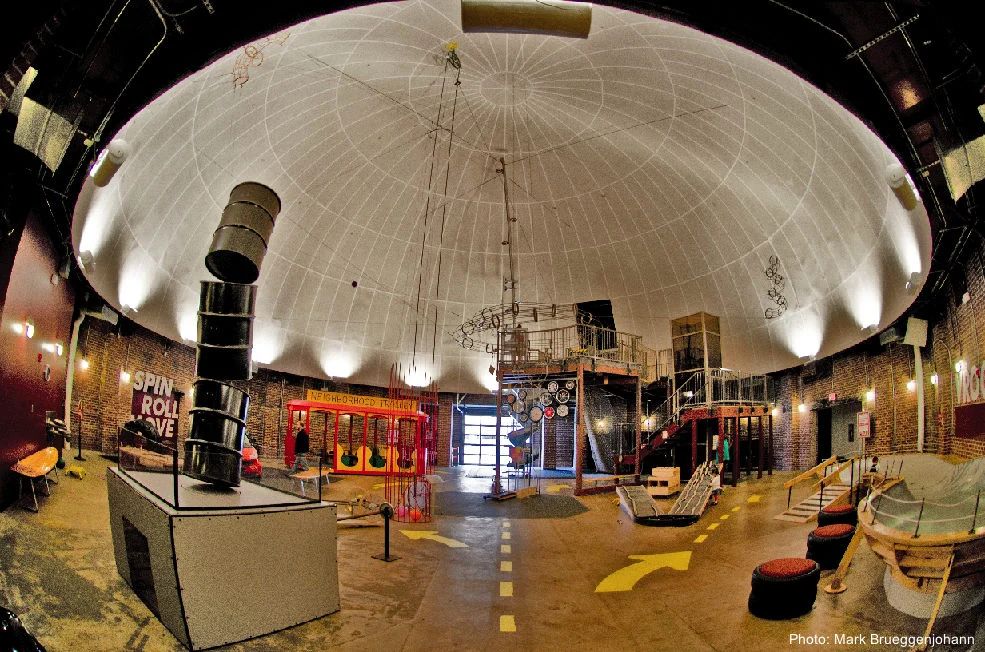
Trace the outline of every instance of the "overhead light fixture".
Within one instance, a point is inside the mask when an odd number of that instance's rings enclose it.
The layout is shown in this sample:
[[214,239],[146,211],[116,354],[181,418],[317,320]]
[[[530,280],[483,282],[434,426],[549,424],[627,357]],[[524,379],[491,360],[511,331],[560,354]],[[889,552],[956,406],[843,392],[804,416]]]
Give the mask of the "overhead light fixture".
[[121,139],[115,139],[103,150],[93,167],[90,175],[93,179],[93,183],[98,187],[103,187],[109,184],[110,181],[130,154],[131,150],[130,145],[125,141]]
[[914,295],[922,285],[925,278],[923,274],[919,272],[912,272],[907,281],[905,287],[907,292]]
[[902,206],[908,211],[912,210],[917,207],[918,199],[913,184],[903,166],[899,164],[892,164],[887,169],[887,181]]
[[557,0],[462,0],[461,5],[462,30],[467,33],[474,32],[534,33],[568,37],[587,38],[590,32],[592,16],[592,5],[588,3]]
[[78,256],[78,260],[79,264],[83,271],[90,270],[94,268],[94,256],[92,252],[88,250],[83,250]]

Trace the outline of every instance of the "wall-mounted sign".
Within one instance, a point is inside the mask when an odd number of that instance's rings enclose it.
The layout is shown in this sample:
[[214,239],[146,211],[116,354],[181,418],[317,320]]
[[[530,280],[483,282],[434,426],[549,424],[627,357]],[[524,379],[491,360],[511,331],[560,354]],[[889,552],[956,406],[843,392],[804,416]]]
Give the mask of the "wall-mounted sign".
[[982,369],[985,368],[985,361],[983,361],[980,366],[970,366],[963,362],[961,371],[954,374],[955,392],[955,405],[961,405],[981,401],[985,401],[985,387],[982,382]]
[[859,438],[866,439],[870,437],[871,431],[870,427],[871,423],[870,421],[871,413],[867,411],[862,411],[857,414],[857,434]]
[[133,390],[131,412],[131,419],[142,419],[152,422],[162,437],[170,438],[174,437],[177,426],[178,412],[178,399],[175,395],[174,388],[175,381],[170,378],[147,371],[137,371],[133,377]]
[[308,389],[306,395],[306,400],[314,402],[356,407],[364,409],[371,409],[414,412],[418,410],[418,403],[410,399],[396,400],[383,397],[376,397],[315,390]]

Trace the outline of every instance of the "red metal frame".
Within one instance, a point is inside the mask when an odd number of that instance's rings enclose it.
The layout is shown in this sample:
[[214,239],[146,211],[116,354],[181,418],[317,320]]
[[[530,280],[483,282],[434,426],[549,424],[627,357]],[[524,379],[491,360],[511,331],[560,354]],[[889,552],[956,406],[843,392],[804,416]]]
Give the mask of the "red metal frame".
[[[413,475],[420,469],[424,469],[434,456],[433,444],[428,448],[428,438],[423,436],[430,416],[427,412],[364,407],[304,400],[287,401],[288,416],[287,433],[285,440],[285,464],[291,465],[294,461],[294,412],[303,413],[309,438],[313,438],[310,428],[312,411],[326,414],[322,436],[322,450],[333,473],[367,475]],[[386,449],[380,450],[380,420],[385,422],[383,445]],[[356,419],[361,419],[363,433],[353,432]],[[331,436],[328,430],[331,423]]]

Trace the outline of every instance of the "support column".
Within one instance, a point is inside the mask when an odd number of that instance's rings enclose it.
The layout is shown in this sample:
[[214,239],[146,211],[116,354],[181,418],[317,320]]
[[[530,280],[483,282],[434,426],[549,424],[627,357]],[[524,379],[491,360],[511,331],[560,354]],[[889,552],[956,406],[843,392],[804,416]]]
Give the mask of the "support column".
[[916,385],[917,407],[917,452],[923,452],[924,447],[925,429],[925,403],[923,373],[922,359],[919,345],[913,345],[914,363],[914,372]]
[[641,390],[642,381],[640,376],[636,376],[635,407],[635,430],[634,481],[639,482],[641,473],[641,453],[642,445],[641,422],[641,396],[642,388]]
[[582,491],[583,480],[582,476],[583,456],[583,451],[586,438],[583,411],[584,377],[584,368],[580,363],[577,368],[577,377],[575,419],[575,449],[574,453],[575,473],[575,487],[574,491],[575,495],[580,495]]
[[717,459],[721,462],[724,470],[724,442],[725,432],[724,417],[718,415],[717,422],[718,445],[717,448]]
[[733,420],[734,426],[734,434],[733,449],[735,450],[730,451],[732,458],[732,462],[733,466],[732,471],[732,485],[733,487],[737,486],[740,469],[739,464],[739,460],[741,449],[740,443],[741,439],[739,429],[739,417],[737,416]]
[[771,411],[768,416],[768,449],[766,453],[767,457],[767,471],[769,476],[771,476],[773,471],[774,442],[773,439],[773,416]]
[[763,475],[764,459],[764,441],[763,416],[761,415],[757,418],[758,424],[758,472],[757,479],[761,479]]
[[746,418],[747,424],[747,439],[746,437],[747,445],[747,462],[745,465],[745,471],[746,475],[750,475],[752,470],[751,463],[752,437],[752,417],[750,416]]
[[690,475],[693,475],[697,466],[697,419],[692,419],[691,424],[691,454]]

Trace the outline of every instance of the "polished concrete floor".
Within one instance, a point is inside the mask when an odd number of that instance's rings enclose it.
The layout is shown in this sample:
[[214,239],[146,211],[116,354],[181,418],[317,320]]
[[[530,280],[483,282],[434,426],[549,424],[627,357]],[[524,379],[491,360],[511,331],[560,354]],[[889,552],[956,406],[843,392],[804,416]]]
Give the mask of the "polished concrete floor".
[[[745,479],[735,488],[727,487],[720,505],[709,508],[697,524],[683,528],[649,528],[633,524],[612,493],[575,498],[556,487],[572,481],[555,478],[541,479],[540,496],[500,502],[483,500],[491,481],[473,468],[461,467],[439,471],[434,519],[429,523],[393,524],[390,553],[401,558],[388,564],[371,556],[383,552],[383,529],[374,517],[340,525],[338,544],[341,612],[222,650],[770,650],[814,647],[829,650],[906,649],[906,645],[837,645],[835,636],[912,636],[922,634],[927,621],[902,614],[888,604],[882,586],[884,567],[863,544],[848,575],[848,592],[833,596],[820,591],[812,613],[790,621],[765,621],[750,615],[746,607],[752,570],[757,564],[776,557],[804,555],[811,524],[796,524],[772,519],[786,506],[787,492],[781,487],[792,473]],[[112,463],[88,451],[83,480],[62,476],[37,515],[13,506],[0,514],[0,604],[15,612],[49,650],[178,650],[183,649],[116,573],[110,537],[105,472]],[[974,636],[979,645],[937,645],[934,650],[985,649],[985,613],[980,608],[936,621],[935,635]],[[349,477],[328,485],[326,500],[383,499],[380,478]],[[264,483],[294,487],[274,461],[267,461]],[[258,549],[243,567],[291,553],[287,550]],[[309,541],[298,545],[328,545],[332,542]],[[412,539],[411,531],[435,532]]]

